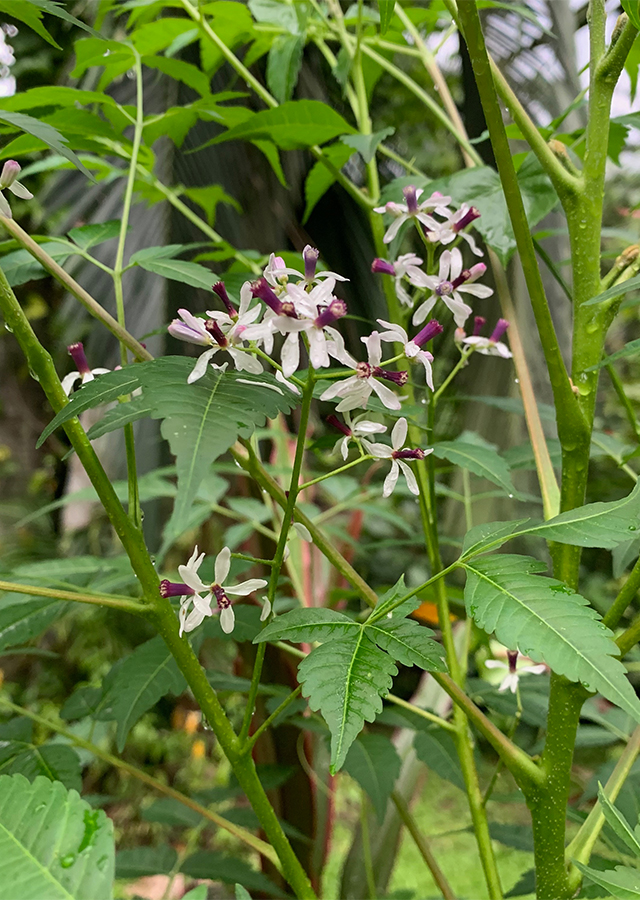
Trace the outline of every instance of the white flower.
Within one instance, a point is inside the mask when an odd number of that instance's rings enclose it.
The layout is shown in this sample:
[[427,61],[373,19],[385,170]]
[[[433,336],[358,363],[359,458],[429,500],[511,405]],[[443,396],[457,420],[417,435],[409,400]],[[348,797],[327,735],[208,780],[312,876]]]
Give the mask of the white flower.
[[272,253],[269,258],[269,262],[263,272],[264,277],[277,293],[287,286],[290,276],[302,279],[309,284],[318,283],[325,279],[330,278],[334,281],[348,281],[349,279],[337,273],[326,271],[316,272],[316,266],[319,255],[319,251],[307,244],[302,253],[304,265],[304,274],[296,269],[287,267],[283,258]]
[[104,368],[96,368],[91,370],[85,355],[83,345],[80,341],[68,346],[67,350],[78,367],[78,371],[72,371],[63,378],[61,384],[66,395],[69,396],[72,389],[78,380],[81,380],[82,384],[92,381],[96,375],[105,374],[112,370]]
[[439,242],[446,245],[451,242],[459,236],[466,241],[474,254],[482,257],[482,252],[477,246],[473,237],[463,230],[481,215],[475,207],[463,203],[460,209],[454,212],[449,212],[444,222],[438,223],[435,229],[427,231],[426,236],[431,243]]
[[[214,568],[214,582],[209,585],[203,583],[197,573],[205,557],[204,553],[198,555],[197,545],[187,564],[177,567],[183,583],[172,583],[166,580],[161,582],[160,591],[163,597],[180,596],[180,637],[185,632],[190,632],[200,625],[204,618],[213,615],[212,604],[214,597],[220,614],[221,629],[228,634],[233,631],[235,619],[233,610],[228,595],[237,596],[246,596],[268,584],[265,579],[250,579],[234,586],[222,585],[230,570],[230,548],[224,547],[216,557]],[[188,613],[192,601],[194,608]]]
[[377,213],[388,213],[395,217],[393,222],[383,237],[384,243],[390,243],[396,235],[403,223],[414,217],[429,229],[438,228],[438,222],[428,212],[436,211],[439,215],[447,216],[450,212],[447,206],[451,201],[451,197],[445,196],[436,191],[427,199],[418,205],[418,201],[424,191],[411,185],[402,190],[407,203],[388,202],[385,206],[374,208]]
[[12,218],[12,213],[8,202],[1,191],[8,190],[21,199],[31,200],[34,195],[26,188],[16,180],[22,168],[16,160],[7,160],[4,165],[0,174],[0,214],[8,218]]
[[387,430],[385,425],[365,419],[365,413],[352,420],[348,412],[344,412],[345,424],[341,423],[337,417],[333,415],[327,416],[327,422],[342,431],[344,436],[338,440],[333,449],[334,453],[340,450],[343,459],[347,460],[349,443],[354,439],[362,444],[369,454],[371,445],[368,439],[371,435],[383,433]]
[[512,354],[506,344],[500,341],[500,339],[508,328],[509,324],[507,320],[503,319],[499,319],[490,337],[484,337],[478,334],[471,335],[462,339],[462,343],[470,347],[484,355],[490,355],[499,356],[506,359],[511,358]]
[[421,258],[412,253],[400,255],[394,263],[378,258],[374,259],[371,269],[375,273],[390,274],[394,279],[394,285],[397,297],[404,305],[413,306],[413,300],[402,284],[402,280],[406,277],[410,283],[418,286],[424,273],[418,267],[424,262]]
[[432,310],[438,298],[442,299],[445,304],[453,314],[455,323],[461,328],[473,310],[462,300],[461,293],[467,293],[480,298],[486,298],[494,292],[488,286],[471,283],[486,271],[486,266],[480,262],[468,270],[463,270],[462,256],[459,249],[455,248],[451,251],[446,250],[440,255],[439,276],[422,275],[420,286],[428,288],[434,293],[417,308],[412,319],[414,325],[420,325]]
[[414,473],[404,460],[422,459],[434,450],[404,449],[404,444],[407,436],[408,426],[406,418],[399,418],[391,433],[391,447],[384,444],[376,443],[369,445],[369,453],[378,458],[392,460],[391,469],[384,482],[383,491],[383,497],[388,497],[392,493],[396,486],[400,472],[404,475],[409,489],[414,495],[419,495],[419,488]]
[[343,338],[335,329],[329,329],[332,339],[328,344],[328,351],[330,355],[347,366],[355,370],[355,374],[341,381],[334,382],[321,396],[320,400],[330,400],[337,397],[341,398],[336,410],[342,412],[358,408],[365,408],[371,393],[375,392],[384,405],[390,409],[397,410],[401,408],[400,400],[391,390],[377,380],[382,377],[399,385],[405,384],[408,377],[407,372],[389,372],[380,368],[380,363],[382,358],[380,336],[377,330],[362,340],[366,345],[368,353],[368,362],[358,362],[346,351]]
[[493,659],[486,661],[485,666],[490,669],[495,668],[499,668],[507,670],[507,674],[500,684],[499,691],[502,692],[509,690],[514,694],[517,690],[520,676],[524,674],[541,674],[547,671],[547,666],[543,664],[531,665],[526,664],[527,657],[523,657],[522,661],[525,665],[518,665],[518,651],[507,651],[507,662]]
[[430,389],[434,390],[432,369],[433,355],[428,351],[421,349],[422,345],[430,340],[438,334],[442,332],[443,328],[435,319],[428,323],[413,339],[409,340],[407,332],[399,325],[380,319],[376,320],[389,330],[380,333],[380,339],[385,342],[398,343],[403,345],[405,357],[411,360],[417,360],[424,365],[426,382]]

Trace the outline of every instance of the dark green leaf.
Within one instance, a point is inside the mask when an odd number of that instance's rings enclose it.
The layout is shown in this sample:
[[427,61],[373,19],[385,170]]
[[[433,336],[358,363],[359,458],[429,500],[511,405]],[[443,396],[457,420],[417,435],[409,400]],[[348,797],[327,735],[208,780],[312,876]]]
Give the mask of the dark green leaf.
[[[316,204],[336,180],[334,173],[322,162],[318,161],[314,164],[305,181],[305,194],[306,204],[303,219],[303,225],[307,221]],[[353,154],[352,149],[341,142],[338,142],[324,149],[324,155],[339,172]]]
[[434,631],[413,620],[402,618],[402,606],[370,626],[365,625],[366,634],[383,650],[390,654],[393,659],[405,665],[416,665],[428,671],[447,671],[443,647],[434,640]]
[[23,23],[29,27],[50,44],[58,49],[61,49],[59,45],[54,39],[42,22],[42,14],[35,6],[33,0],[23,3],[16,3],[15,0],[0,0],[0,14],[7,15]]
[[217,276],[207,268],[199,264],[187,261],[173,259],[151,258],[141,258],[139,256],[135,261],[141,268],[169,279],[190,285],[210,292],[213,284],[217,280]]
[[[82,791],[82,782],[80,762],[77,754],[71,747],[61,744],[51,744],[33,745],[25,748],[23,744],[14,744],[15,752],[10,759],[3,760],[0,766],[2,773],[10,775],[20,774],[32,781],[39,776],[43,776],[53,781],[62,782],[67,788]],[[5,751],[12,749],[12,744],[8,746]]]
[[78,719],[94,715],[102,702],[103,692],[102,688],[87,686],[85,685],[78,688],[69,696],[60,711],[61,718],[68,720]]
[[198,851],[183,862],[181,866],[181,872],[193,878],[204,878],[231,884],[240,883],[254,890],[263,892],[269,897],[285,898],[287,895],[262,873],[254,869],[243,860],[219,852],[207,851]]
[[533,853],[533,832],[531,826],[512,823],[507,824],[491,822],[489,826],[491,838],[506,846],[529,853]]
[[0,649],[18,645],[23,643],[39,635],[55,621],[66,609],[67,603],[53,598],[24,599],[20,602],[0,609]]
[[298,80],[306,38],[305,34],[281,34],[276,37],[271,46],[268,57],[266,75],[268,88],[281,105],[290,100]]
[[117,751],[122,752],[129,732],[138,719],[160,699],[168,693],[178,695],[185,689],[186,683],[173,656],[167,648],[162,638],[158,636],[138,647],[108,674],[105,680],[105,694],[104,713],[117,721]]
[[497,451],[475,443],[459,439],[454,441],[438,442],[433,445],[434,455],[439,458],[447,460],[453,464],[466,469],[476,475],[487,479],[504,489],[510,496],[517,493],[512,483],[509,468],[506,462]]
[[95,900],[111,900],[114,874],[114,854],[113,825],[102,810],[94,810],[73,791],[68,791],[61,782],[39,777],[31,784],[22,775],[0,776],[0,858],[4,861],[2,891],[4,896],[24,900],[67,900],[80,897]]
[[388,127],[372,134],[364,134],[344,135],[340,139],[343,143],[359,152],[367,164],[372,161],[379,145],[385,138],[395,133],[395,127]]
[[[62,0],[32,0],[28,0],[29,3],[48,13],[57,17],[84,30],[97,38],[101,38],[101,35],[90,26],[74,16],[65,9]],[[14,0],[5,0],[5,5],[10,6],[13,11],[16,5]],[[15,11],[9,14],[15,17]],[[22,13],[25,7],[22,7]]]
[[315,100],[287,101],[277,108],[256,113],[244,122],[230,129],[214,139],[213,143],[219,143],[230,140],[270,140],[282,149],[289,150],[303,148],[324,143],[342,134],[355,132],[339,113],[326,104]]
[[629,292],[640,288],[640,276],[637,276],[610,288],[584,303],[584,307],[597,305],[624,295]]
[[169,874],[173,869],[177,860],[177,852],[171,847],[166,845],[159,847],[139,847],[134,849],[122,850],[115,855],[116,877],[132,879],[150,875],[163,874]]
[[494,632],[501,643],[539,662],[544,661],[555,672],[573,681],[581,681],[590,691],[596,691],[640,721],[640,702],[627,678],[625,668],[615,656],[619,652],[610,632],[584,598],[559,581],[534,574],[544,570],[546,566],[529,557],[498,555],[474,560],[465,566],[467,573],[465,600],[468,613],[480,627],[490,634]]
[[341,768],[349,748],[362,729],[365,721],[372,722],[382,708],[382,697],[390,690],[393,676],[397,674],[397,668],[389,656],[381,651],[361,632],[356,635],[331,641],[316,648],[300,663],[298,673],[303,695],[308,698],[311,709],[315,711],[320,710],[331,732],[331,771],[335,772]]
[[0,121],[4,121],[41,141],[71,162],[77,168],[92,181],[96,180],[73,151],[68,146],[68,139],[61,134],[52,125],[22,113],[15,113],[0,109]]
[[610,355],[603,358],[597,365],[590,367],[584,371],[594,371],[604,366],[607,366],[621,359],[631,356],[636,356],[640,351],[640,338],[627,343],[624,347]]
[[121,220],[112,220],[95,224],[89,224],[75,228],[68,232],[68,237],[78,245],[82,249],[87,250],[96,245],[115,238],[119,236],[121,225]]
[[401,760],[391,740],[381,734],[362,734],[351,746],[344,762],[344,768],[350,776],[356,780],[369,796],[380,822],[384,820],[388,799],[400,774]]
[[442,778],[447,780],[464,792],[466,789],[454,742],[450,735],[440,729],[432,729],[417,732],[414,738],[414,747],[416,754],[420,760]]
[[362,626],[342,613],[321,607],[296,609],[279,616],[254,638],[254,643],[260,643],[268,641],[287,640],[297,643],[309,643],[317,641],[325,641],[345,637],[360,630]]
[[145,808],[142,812],[142,818],[147,821],[160,823],[172,826],[191,827],[195,827],[199,825],[202,819],[199,813],[175,799],[169,797],[165,797],[153,802],[150,806]]
[[121,428],[125,425],[146,417],[151,414],[151,408],[142,396],[125,403],[119,403],[114,407],[106,411],[103,417],[89,429],[87,434],[90,440],[94,440],[105,434]]

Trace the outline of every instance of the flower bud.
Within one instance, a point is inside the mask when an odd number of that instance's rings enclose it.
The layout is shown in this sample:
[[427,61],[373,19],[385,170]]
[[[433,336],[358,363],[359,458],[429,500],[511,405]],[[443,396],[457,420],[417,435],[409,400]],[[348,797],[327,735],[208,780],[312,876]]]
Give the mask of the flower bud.
[[21,167],[17,161],[13,160],[7,160],[4,164],[0,177],[0,190],[3,190],[11,186],[16,180],[21,170]]
[[415,214],[418,210],[416,188],[413,184],[403,188],[403,193],[409,214]]
[[501,318],[497,322],[493,332],[490,337],[490,341],[493,343],[496,343],[502,338],[509,326],[509,322],[506,320]]
[[443,328],[436,319],[431,319],[411,341],[419,346],[423,345],[432,339],[443,331]]
[[381,258],[377,258],[372,261],[371,270],[374,273],[380,273],[395,276],[395,266],[390,262]]
[[90,374],[91,371],[85,354],[82,342],[77,342],[68,346],[67,349],[75,364],[80,375],[85,375]]
[[233,306],[228,296],[224,283],[220,281],[212,286],[212,290],[218,295],[225,307],[230,317],[234,319],[238,317],[238,312]]
[[481,316],[476,316],[474,319],[474,325],[473,336],[480,336],[486,324],[486,319]]
[[308,281],[312,281],[315,276],[317,262],[319,257],[319,251],[309,245],[306,245],[303,251],[303,256],[305,271],[305,279]]

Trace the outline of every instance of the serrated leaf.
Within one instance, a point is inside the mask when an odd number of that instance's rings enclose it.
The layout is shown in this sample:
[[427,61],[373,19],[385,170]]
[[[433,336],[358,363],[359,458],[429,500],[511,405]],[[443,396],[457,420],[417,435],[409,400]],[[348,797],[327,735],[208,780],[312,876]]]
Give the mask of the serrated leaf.
[[103,375],[84,385],[72,395],[68,404],[65,405],[44,430],[35,447],[39,448],[49,435],[53,433],[58,427],[87,409],[92,408],[115,400],[120,396],[131,393],[140,386],[137,374],[140,366],[129,366]]
[[378,5],[380,16],[380,33],[385,35],[394,16],[395,0],[378,0]]
[[10,775],[21,774],[32,782],[36,777],[43,776],[52,781],[58,781],[70,789],[74,789],[80,792],[82,788],[82,782],[80,762],[77,754],[71,747],[60,744],[47,744],[26,746],[18,742],[8,742],[7,746],[3,747],[2,759],[0,763],[2,774]]
[[389,738],[379,734],[362,734],[351,746],[344,762],[344,770],[357,781],[370,798],[380,823],[384,820],[388,801],[396,781],[400,774],[401,762],[395,747]]
[[465,602],[468,613],[480,627],[490,634],[494,632],[501,643],[539,662],[545,662],[555,672],[575,682],[580,680],[590,691],[596,691],[640,721],[640,703],[626,676],[626,670],[620,661],[614,657],[619,651],[612,639],[612,634],[601,622],[597,613],[584,598],[559,581],[534,574],[544,570],[545,565],[529,557],[510,555],[496,555],[465,563],[467,582],[465,589]]
[[340,139],[344,144],[359,152],[362,157],[367,164],[372,161],[379,145],[385,138],[395,133],[395,127],[388,127],[372,134],[364,134],[344,135]]
[[140,254],[137,254],[136,264],[148,271],[162,276],[169,279],[211,292],[211,288],[217,278],[215,274],[200,264],[187,261],[174,259],[150,258],[140,258]]
[[65,611],[67,603],[53,598],[39,598],[37,599],[24,599],[20,602],[0,609],[0,650],[21,644],[39,635],[47,628]]
[[[319,161],[314,164],[305,181],[305,197],[306,203],[303,218],[303,224],[306,223],[315,206],[326,192],[336,181],[336,177],[326,165]],[[353,154],[353,149],[340,142],[324,149],[324,154],[339,172]]]
[[207,75],[195,66],[182,60],[159,55],[142,57],[142,64],[149,68],[155,69],[187,85],[199,93],[203,98],[209,94],[210,81]]
[[538,535],[547,539],[584,547],[594,547],[610,549],[640,533],[640,483],[638,483],[628,496],[618,501],[606,502],[595,502],[561,514],[536,527],[527,529],[527,533]]
[[290,101],[297,82],[301,65],[306,38],[305,34],[279,34],[274,40],[268,53],[266,76],[269,89],[280,104]]
[[433,445],[434,456],[448,461],[492,482],[505,490],[508,494],[513,495],[517,493],[511,480],[509,468],[506,462],[497,451],[478,444],[457,439],[453,441],[445,442],[438,442]]
[[528,518],[501,522],[484,523],[473,527],[465,534],[462,549],[462,557],[479,553],[488,547],[498,547],[513,535],[518,533],[520,529],[532,520]]
[[282,891],[268,878],[260,872],[254,869],[243,860],[216,851],[198,851],[183,862],[180,868],[183,873],[193,878],[205,878],[230,884],[241,883],[257,891],[261,891],[269,897],[286,898],[287,894]]
[[443,672],[447,671],[443,647],[434,640],[434,631],[416,622],[399,616],[394,617],[395,613],[401,613],[401,606],[391,614],[391,619],[384,618],[369,626],[365,624],[365,632],[370,639],[395,660],[405,665],[416,665],[425,670]]
[[121,878],[135,878],[159,874],[169,874],[173,869],[177,860],[177,853],[171,846],[162,846],[160,847],[141,847],[119,851],[115,857],[116,877]]
[[615,833],[632,852],[636,856],[640,859],[640,841],[636,832],[635,834],[622,814],[611,802],[604,792],[601,785],[599,784],[598,797],[604,817],[609,825]]
[[315,100],[287,101],[276,108],[256,113],[246,120],[215,138],[211,143],[220,143],[232,140],[269,140],[282,149],[289,150],[304,148],[324,143],[342,134],[355,133],[353,129],[342,116],[326,104]]
[[[9,253],[0,258],[0,265],[11,287],[19,286],[29,281],[46,277],[48,273],[32,255],[27,250],[21,249]],[[40,245],[55,261],[61,264],[74,253],[73,248],[57,241],[47,241]]]
[[618,866],[613,869],[602,871],[596,870],[574,860],[574,865],[595,884],[609,891],[609,896],[618,900],[638,900],[640,896],[640,871],[636,868]]
[[309,701],[310,708],[315,711],[320,710],[331,732],[331,770],[334,774],[341,768],[349,748],[362,729],[365,721],[372,722],[382,708],[382,697],[391,690],[392,679],[397,673],[397,668],[390,657],[381,651],[361,632],[355,636],[331,641],[314,649],[299,665],[298,675],[302,688],[302,693]]
[[142,817],[145,821],[156,822],[163,824],[174,826],[189,827],[195,827],[200,823],[202,818],[199,813],[175,799],[168,797],[164,797],[153,802],[150,806],[145,808],[142,812]]
[[[100,34],[90,26],[80,20],[67,11],[62,4],[62,0],[32,0],[28,0],[29,3],[44,11],[80,28],[98,38],[102,38]],[[15,5],[12,0],[8,0],[7,5],[13,8]],[[16,15],[12,11],[10,15]]]
[[68,237],[78,245],[82,249],[87,250],[101,243],[119,236],[121,225],[120,220],[112,220],[100,223],[84,225],[73,229],[68,232]]
[[21,775],[0,776],[0,874],[4,895],[22,900],[68,900],[81,897],[90,897],[94,900],[111,900],[114,871],[113,825],[102,810],[94,810],[72,790],[68,791],[62,783],[38,776],[32,784]]
[[104,416],[90,428],[87,434],[90,440],[94,440],[105,434],[112,432],[140,419],[151,415],[151,407],[143,397],[136,397],[130,401],[118,404],[105,412]]
[[41,141],[71,162],[78,169],[90,180],[95,182],[95,178],[84,165],[74,152],[68,146],[68,139],[55,129],[52,125],[22,113],[15,113],[0,109],[0,121],[4,121]]
[[116,667],[105,679],[105,693],[104,712],[106,716],[117,720],[117,751],[122,752],[129,732],[138,719],[160,699],[168,693],[179,695],[186,688],[186,682],[174,658],[159,635],[139,646]]
[[319,607],[295,609],[278,617],[259,633],[254,639],[254,643],[260,643],[269,641],[288,640],[297,643],[311,643],[317,641],[325,641],[345,637],[360,630],[362,626],[357,622],[341,613],[333,610]]
[[440,729],[431,729],[417,732],[414,738],[414,747],[416,754],[420,760],[442,778],[447,780],[463,791],[466,790],[463,776],[454,742],[450,735]]

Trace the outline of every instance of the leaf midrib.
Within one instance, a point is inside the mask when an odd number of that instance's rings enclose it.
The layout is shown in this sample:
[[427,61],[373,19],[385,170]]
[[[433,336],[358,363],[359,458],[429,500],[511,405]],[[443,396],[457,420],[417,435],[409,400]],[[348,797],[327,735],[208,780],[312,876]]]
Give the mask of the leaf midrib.
[[34,864],[36,868],[40,870],[42,874],[58,888],[63,894],[61,895],[71,900],[75,900],[72,894],[68,893],[61,883],[53,875],[48,868],[43,865],[29,850],[24,844],[20,842],[10,830],[0,821],[0,832],[2,832],[15,844],[19,851]]
[[353,677],[353,671],[357,654],[364,636],[364,631],[362,628],[356,637],[356,641],[347,672],[347,676],[345,692],[345,699],[338,737],[338,743],[336,749],[336,759],[339,759],[341,754],[349,707],[350,689],[351,681]]

